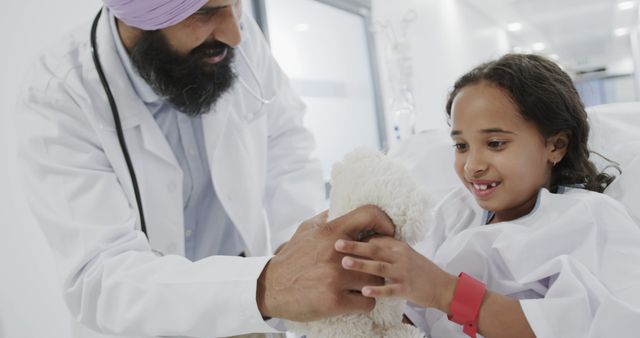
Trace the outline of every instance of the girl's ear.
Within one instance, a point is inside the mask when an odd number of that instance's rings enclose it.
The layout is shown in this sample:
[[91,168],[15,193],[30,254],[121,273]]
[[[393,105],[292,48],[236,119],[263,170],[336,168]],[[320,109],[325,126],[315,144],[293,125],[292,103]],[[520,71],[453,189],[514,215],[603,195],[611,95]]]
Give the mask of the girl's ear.
[[547,148],[549,160],[554,166],[563,159],[567,152],[570,140],[569,134],[563,131],[557,134],[547,138]]

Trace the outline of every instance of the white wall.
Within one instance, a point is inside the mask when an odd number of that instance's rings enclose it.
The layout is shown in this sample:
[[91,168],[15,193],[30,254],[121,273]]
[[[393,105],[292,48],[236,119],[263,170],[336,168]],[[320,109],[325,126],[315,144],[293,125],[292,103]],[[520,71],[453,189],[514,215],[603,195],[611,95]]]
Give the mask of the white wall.
[[[459,0],[405,0],[401,1],[373,0],[373,18],[378,23],[388,22],[395,26],[396,35],[400,35],[401,20],[408,10],[415,10],[416,18],[410,30],[412,34],[410,42],[413,67],[413,83],[416,111],[416,131],[428,129],[446,128],[445,109],[447,94],[457,78],[478,64],[498,57],[507,52],[509,48],[506,33],[495,24]],[[387,101],[389,93],[385,63],[384,47],[386,36],[378,32],[377,40],[380,51],[383,84]],[[391,112],[387,112],[389,135],[393,136],[393,117]],[[392,145],[396,140],[389,139]]]
[[0,337],[12,338],[69,337],[68,315],[62,301],[49,248],[42,234],[29,215],[18,181],[15,157],[15,137],[14,118],[16,97],[31,63],[40,51],[57,40],[72,28],[92,18],[100,7],[101,2],[97,0],[74,1],[70,0],[52,1],[25,0],[12,2],[10,6],[0,12],[0,80],[0,162],[0,251]]
[[321,161],[326,181],[328,180],[333,164],[355,148],[363,146],[378,148],[380,144],[377,116],[375,110],[376,101],[371,72],[371,65],[368,61],[368,50],[365,23],[361,16],[312,0],[274,0],[266,2],[269,37],[273,55],[290,79],[294,90],[306,104],[305,126],[314,134],[317,146],[313,155]]

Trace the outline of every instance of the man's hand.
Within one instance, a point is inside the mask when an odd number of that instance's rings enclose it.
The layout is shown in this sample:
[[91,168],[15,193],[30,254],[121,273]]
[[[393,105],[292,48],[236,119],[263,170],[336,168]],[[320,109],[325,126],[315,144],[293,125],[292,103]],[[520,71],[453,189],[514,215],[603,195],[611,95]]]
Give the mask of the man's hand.
[[363,206],[345,215],[327,223],[327,212],[306,221],[300,226],[290,241],[267,264],[258,280],[257,299],[259,310],[264,317],[275,317],[298,321],[310,321],[348,313],[364,313],[372,310],[376,300],[362,295],[360,291],[364,285],[381,285],[385,283],[382,278],[354,271],[343,270],[340,263],[344,255],[337,252],[334,248],[334,243],[339,239],[357,240],[364,232],[392,236],[395,228],[391,221],[383,211],[373,206]]

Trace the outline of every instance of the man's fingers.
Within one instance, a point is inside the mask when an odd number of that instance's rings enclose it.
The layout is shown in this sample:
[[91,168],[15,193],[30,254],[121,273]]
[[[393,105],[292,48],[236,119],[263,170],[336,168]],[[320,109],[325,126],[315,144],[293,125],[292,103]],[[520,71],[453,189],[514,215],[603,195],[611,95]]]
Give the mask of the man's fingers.
[[340,231],[352,239],[359,239],[362,234],[377,234],[389,236],[393,236],[395,229],[394,225],[386,214],[382,210],[375,206],[370,205],[366,205],[353,210],[347,214],[340,217],[330,222],[335,224],[336,230]]

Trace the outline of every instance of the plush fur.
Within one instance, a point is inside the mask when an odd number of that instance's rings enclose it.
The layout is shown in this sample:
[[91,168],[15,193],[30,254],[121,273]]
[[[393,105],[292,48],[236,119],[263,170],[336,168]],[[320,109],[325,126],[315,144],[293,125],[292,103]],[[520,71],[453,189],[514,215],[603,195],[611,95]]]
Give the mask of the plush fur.
[[[407,169],[377,151],[365,149],[358,149],[346,155],[342,162],[334,165],[331,177],[331,192],[329,214],[329,220],[339,217],[358,207],[369,204],[378,206],[390,217],[396,227],[395,237],[413,245],[424,237],[430,217],[430,204],[428,196],[420,188]],[[418,328],[402,323],[403,312],[405,301],[400,299],[382,298],[376,300],[376,305],[372,313],[361,315],[346,315],[313,322],[304,323],[288,322],[291,331],[309,338],[366,337],[423,338],[423,334]]]

